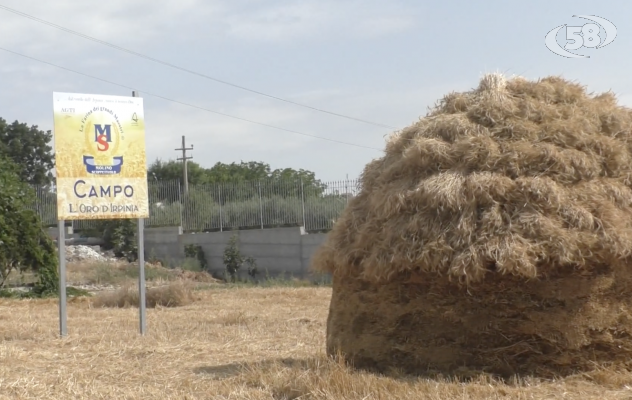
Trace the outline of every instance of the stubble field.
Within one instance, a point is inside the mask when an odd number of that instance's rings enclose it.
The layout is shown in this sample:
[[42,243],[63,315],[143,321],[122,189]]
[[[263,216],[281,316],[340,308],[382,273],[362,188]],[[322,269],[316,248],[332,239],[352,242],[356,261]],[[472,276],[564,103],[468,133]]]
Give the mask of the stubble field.
[[138,332],[138,309],[134,307],[122,308],[97,307],[102,296],[70,299],[68,306],[68,337],[59,338],[57,299],[31,300],[0,299],[0,399],[354,399],[563,399],[632,399],[632,374],[603,370],[555,381],[543,381],[527,378],[505,384],[481,375],[468,382],[437,378],[415,378],[394,374],[389,377],[354,371],[324,356],[326,322],[331,289],[324,287],[230,287],[220,284],[211,284],[199,290],[193,290],[190,304],[179,307],[159,307],[148,309],[148,333],[142,338]]

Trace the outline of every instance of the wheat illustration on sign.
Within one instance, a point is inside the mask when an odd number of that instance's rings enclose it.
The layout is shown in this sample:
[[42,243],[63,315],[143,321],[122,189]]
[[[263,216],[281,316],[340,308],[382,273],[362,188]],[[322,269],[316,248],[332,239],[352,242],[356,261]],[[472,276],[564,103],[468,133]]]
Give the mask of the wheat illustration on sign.
[[[613,23],[604,18],[592,15],[574,15],[573,17],[583,18],[592,21],[581,26],[568,26],[565,24],[559,26],[549,31],[545,37],[545,45],[549,50],[558,55],[569,58],[590,58],[590,56],[577,54],[573,53],[567,50],[578,50],[583,47],[588,48],[600,49],[611,43],[615,40],[617,33],[617,28]],[[563,49],[557,41],[557,33],[566,26],[566,38],[567,42]]]

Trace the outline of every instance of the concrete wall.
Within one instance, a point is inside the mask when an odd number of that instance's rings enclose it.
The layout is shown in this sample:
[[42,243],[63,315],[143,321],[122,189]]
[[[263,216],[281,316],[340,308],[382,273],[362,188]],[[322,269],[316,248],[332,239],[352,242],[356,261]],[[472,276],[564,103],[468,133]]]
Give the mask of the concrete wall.
[[[182,227],[146,227],[144,233],[145,255],[147,259],[156,258],[163,261],[166,265],[177,266],[184,258],[184,249],[186,245],[193,244],[200,245],[205,254],[211,272],[222,274],[226,270],[223,261],[223,253],[232,234],[238,236],[237,244],[242,255],[255,258],[259,272],[258,278],[263,278],[267,275],[274,277],[282,274],[287,277],[310,278],[309,268],[311,259],[316,249],[324,242],[326,234],[305,234],[302,228],[280,228],[257,230],[244,230],[224,232],[194,233],[182,234]],[[88,244],[77,234],[67,234],[67,238],[76,238],[78,244]],[[57,228],[50,228],[49,233],[53,239],[57,239]],[[246,277],[245,270],[240,276]]]
[[272,277],[282,274],[299,278],[307,278],[311,275],[308,271],[312,255],[318,246],[322,244],[325,238],[325,234],[303,234],[300,228],[277,228],[273,229],[253,230],[245,230],[225,232],[199,233],[183,234],[178,236],[178,245],[182,250],[181,257],[184,257],[184,247],[188,244],[200,245],[205,254],[211,272],[222,273],[225,269],[223,262],[223,253],[232,235],[237,235],[237,244],[242,255],[254,257],[261,277],[268,275]]
[[144,239],[146,260],[154,257],[161,260],[167,264],[180,262],[184,257],[184,247],[180,246],[178,238],[182,233],[182,228],[178,226],[176,227],[158,227],[152,228],[146,227],[144,230]]

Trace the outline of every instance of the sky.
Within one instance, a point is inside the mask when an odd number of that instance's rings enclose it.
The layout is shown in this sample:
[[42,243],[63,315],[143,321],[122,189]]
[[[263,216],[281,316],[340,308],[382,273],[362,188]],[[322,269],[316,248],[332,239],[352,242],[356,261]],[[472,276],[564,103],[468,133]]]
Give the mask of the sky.
[[[131,88],[140,92],[144,102],[147,161],[176,159],[183,134],[194,147],[192,160],[208,168],[218,162],[263,161],[275,168],[305,169],[315,172],[317,178],[329,181],[357,178],[367,163],[381,156],[388,135],[418,121],[444,94],[474,89],[483,73],[498,72],[534,79],[555,75],[579,82],[593,92],[614,91],[622,105],[632,106],[632,2],[616,1],[599,4],[594,1],[486,1],[484,6],[472,1],[425,2],[410,0],[185,0],[173,1],[151,0],[68,1],[0,0],[0,118],[36,125],[43,130],[53,130],[52,92],[131,96]],[[617,27],[616,40],[600,49],[582,47],[574,52],[591,58],[566,58],[553,53],[545,45],[545,34],[560,25],[579,26],[592,22],[573,15],[593,15],[607,19]],[[152,58],[235,85],[224,84],[103,45],[6,10],[2,6]],[[121,85],[107,83],[11,53],[7,50]],[[568,42],[563,28],[556,39],[562,47]]]

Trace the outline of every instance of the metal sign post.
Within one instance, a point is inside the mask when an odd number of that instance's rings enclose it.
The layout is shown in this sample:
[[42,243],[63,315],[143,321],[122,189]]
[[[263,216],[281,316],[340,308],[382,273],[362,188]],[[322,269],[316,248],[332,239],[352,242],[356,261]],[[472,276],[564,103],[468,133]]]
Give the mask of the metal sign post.
[[58,245],[59,267],[59,307],[60,329],[60,336],[67,336],[67,314],[66,279],[66,265],[65,242],[65,220],[58,220]]
[[[137,245],[138,251],[139,273],[139,322],[140,334],[143,335],[146,333],[146,288],[145,271],[144,248],[144,220],[140,217],[137,222]],[[138,92],[134,91],[132,93],[132,97],[139,97]]]
[[145,271],[144,248],[144,219],[138,219],[138,251],[139,273],[139,318],[140,334],[143,335],[146,333],[146,292]]

